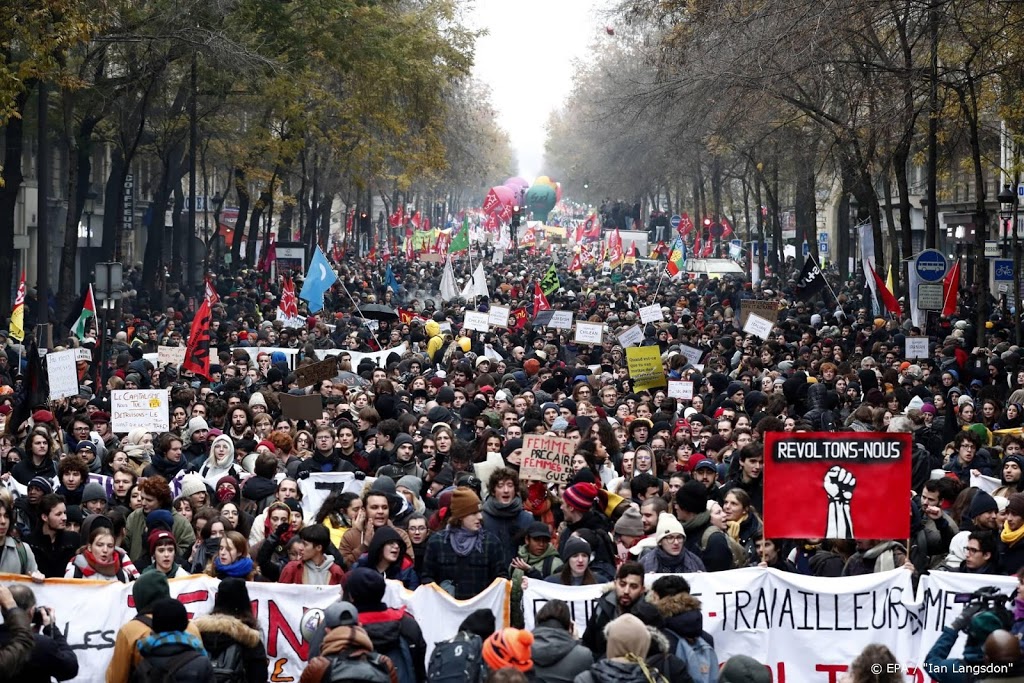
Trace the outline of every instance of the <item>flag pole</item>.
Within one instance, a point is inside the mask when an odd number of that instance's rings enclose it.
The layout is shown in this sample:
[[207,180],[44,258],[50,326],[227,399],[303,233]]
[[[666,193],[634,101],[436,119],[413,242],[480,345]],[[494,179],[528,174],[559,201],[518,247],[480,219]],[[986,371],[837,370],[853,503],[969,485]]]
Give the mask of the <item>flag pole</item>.
[[[342,287],[353,306],[353,310],[359,313],[359,307],[351,295],[345,283],[339,278],[339,282],[341,282]],[[379,351],[383,351],[384,349],[381,345],[377,337],[373,328],[366,324],[367,329],[371,332],[371,335],[376,343]],[[360,319],[367,320],[362,318]]]
[[821,273],[824,281],[829,290],[832,295],[835,302],[838,303],[838,298],[830,284],[827,279],[824,272],[821,268],[819,262],[814,258],[813,254],[808,254],[808,258],[810,258]]
[[[947,289],[949,290],[945,293],[943,301],[943,308],[940,312],[940,316],[944,310],[949,299],[950,295],[956,296],[956,292],[960,282],[956,282],[951,284],[953,285]],[[961,259],[958,257],[955,262],[953,270],[957,270]],[[960,272],[957,272],[958,278],[959,279]]]

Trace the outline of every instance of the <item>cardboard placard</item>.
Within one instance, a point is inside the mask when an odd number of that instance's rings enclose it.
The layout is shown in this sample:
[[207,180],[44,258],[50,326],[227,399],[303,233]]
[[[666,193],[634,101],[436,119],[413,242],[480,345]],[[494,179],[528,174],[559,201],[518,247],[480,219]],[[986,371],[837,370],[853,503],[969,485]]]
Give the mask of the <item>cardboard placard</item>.
[[93,359],[92,350],[87,348],[79,347],[75,349],[75,355],[76,361],[80,361],[91,362]]
[[183,346],[179,347],[171,346],[158,346],[158,363],[178,367],[184,362],[187,348]]
[[645,324],[651,322],[663,321],[663,313],[661,308],[657,303],[639,308],[640,321]]
[[632,346],[637,346],[643,342],[644,338],[644,334],[639,325],[634,325],[619,333],[617,336],[619,343],[623,348],[628,348]]
[[484,332],[488,331],[490,326],[488,320],[489,316],[487,312],[465,311],[463,327],[465,329],[480,331]]
[[421,261],[428,263],[442,263],[445,261],[445,257],[443,255],[436,253],[420,253],[417,258]]
[[488,324],[495,327],[509,327],[509,318],[511,314],[510,307],[491,304],[487,314]]
[[748,317],[752,313],[756,313],[764,319],[770,321],[774,324],[777,320],[781,306],[780,302],[776,301],[750,300],[744,299],[740,301],[740,323],[741,329],[745,327]]
[[520,468],[520,479],[563,484],[567,483],[572,473],[571,462],[575,449],[571,439],[533,434],[524,435]]
[[166,432],[169,428],[169,390],[113,390],[111,394],[111,430],[118,433],[128,433],[138,428],[150,432]]
[[65,351],[51,352],[46,355],[46,360],[49,382],[49,399],[54,400],[77,395],[79,391],[78,373],[76,364],[75,349],[70,349]]
[[667,396],[681,400],[687,401],[692,400],[694,393],[694,382],[685,380],[668,380]]
[[664,371],[658,346],[647,346],[643,347],[631,347],[626,349],[627,364],[630,376],[634,381],[634,390],[640,390],[667,386],[667,381]]
[[691,365],[695,365],[699,364],[705,353],[703,350],[685,345],[680,345],[680,353],[685,357]]
[[929,358],[929,339],[926,337],[907,337],[905,340],[905,357],[910,359]]
[[323,414],[322,398],[319,393],[302,396],[294,396],[281,391],[278,396],[281,406],[283,416],[292,419],[313,421],[322,418]]
[[547,326],[549,327],[561,329],[572,329],[574,314],[570,311],[554,311],[550,321]]
[[603,340],[603,323],[590,323],[581,321],[576,323],[574,339],[574,342],[578,344],[601,345]]
[[331,357],[319,362],[298,367],[296,370],[297,387],[302,388],[318,384],[326,380],[333,379],[338,373],[338,365],[336,357]]
[[747,318],[747,320],[743,327],[743,332],[756,336],[764,340],[768,339],[774,326],[774,322],[766,319],[755,313],[751,313]]

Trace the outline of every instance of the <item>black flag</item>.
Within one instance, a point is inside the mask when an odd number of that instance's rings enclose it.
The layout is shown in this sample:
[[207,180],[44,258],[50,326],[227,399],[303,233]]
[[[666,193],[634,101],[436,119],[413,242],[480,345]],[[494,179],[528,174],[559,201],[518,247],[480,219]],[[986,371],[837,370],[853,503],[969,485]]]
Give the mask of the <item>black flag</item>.
[[797,285],[795,290],[794,297],[805,302],[810,303],[819,292],[828,285],[826,280],[818,265],[812,257],[808,256],[801,271]]

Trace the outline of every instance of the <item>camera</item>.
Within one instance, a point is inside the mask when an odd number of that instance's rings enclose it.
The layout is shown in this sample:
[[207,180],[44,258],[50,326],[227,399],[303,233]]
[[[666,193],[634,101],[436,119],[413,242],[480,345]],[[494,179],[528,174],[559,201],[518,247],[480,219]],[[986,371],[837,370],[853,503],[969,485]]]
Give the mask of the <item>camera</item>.
[[1015,595],[1008,595],[1004,593],[998,588],[994,586],[988,586],[980,588],[972,593],[956,593],[954,599],[954,603],[967,604],[982,604],[990,608],[1002,607],[1005,608],[1006,603],[1012,599]]

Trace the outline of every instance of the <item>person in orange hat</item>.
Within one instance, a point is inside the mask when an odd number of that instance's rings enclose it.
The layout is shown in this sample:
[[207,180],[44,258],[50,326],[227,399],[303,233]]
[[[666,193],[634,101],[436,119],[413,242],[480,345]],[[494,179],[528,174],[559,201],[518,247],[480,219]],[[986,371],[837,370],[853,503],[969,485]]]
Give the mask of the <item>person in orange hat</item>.
[[491,672],[506,668],[513,668],[525,674],[533,668],[532,654],[533,634],[528,631],[514,628],[505,628],[495,632],[484,641],[482,649],[482,658],[485,664]]

